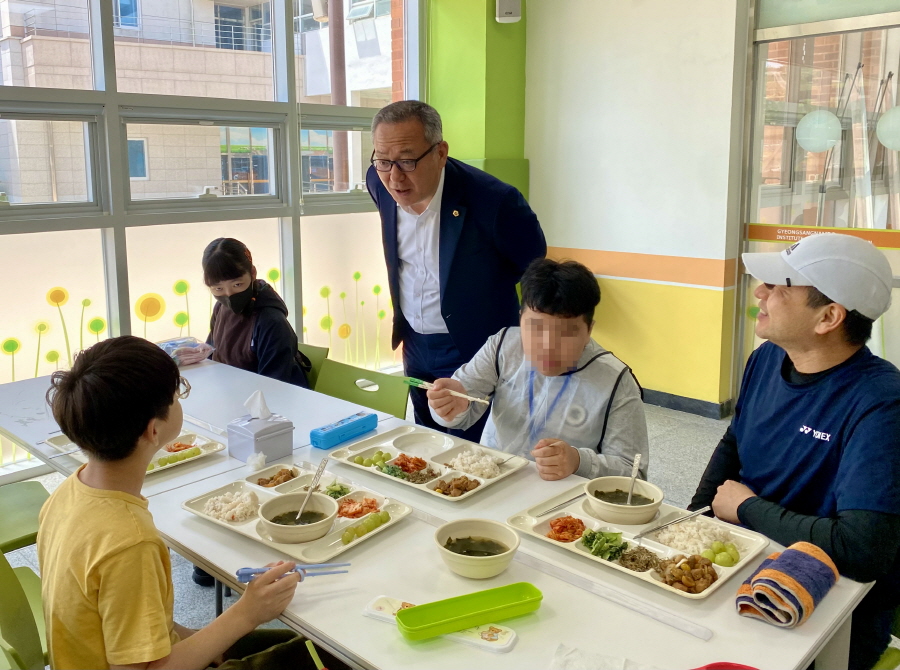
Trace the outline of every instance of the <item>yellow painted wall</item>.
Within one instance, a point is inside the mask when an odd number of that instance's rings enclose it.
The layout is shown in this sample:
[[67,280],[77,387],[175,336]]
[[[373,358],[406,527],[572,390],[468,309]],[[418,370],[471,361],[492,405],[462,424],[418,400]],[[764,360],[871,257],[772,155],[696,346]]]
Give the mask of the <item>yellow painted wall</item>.
[[643,387],[680,396],[718,403],[730,399],[730,377],[734,316],[735,289],[718,290],[615,279],[600,278],[601,302],[596,313],[594,338],[632,368]]

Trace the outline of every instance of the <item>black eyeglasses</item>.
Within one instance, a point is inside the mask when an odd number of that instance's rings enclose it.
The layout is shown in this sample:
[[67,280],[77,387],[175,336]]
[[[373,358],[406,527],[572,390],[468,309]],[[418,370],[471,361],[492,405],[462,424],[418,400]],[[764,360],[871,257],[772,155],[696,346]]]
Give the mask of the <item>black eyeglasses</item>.
[[402,159],[394,161],[385,159],[374,159],[374,149],[370,161],[377,171],[384,172],[390,172],[395,164],[401,172],[411,172],[415,170],[419,161],[429,154],[432,150],[441,143],[437,142],[416,159]]

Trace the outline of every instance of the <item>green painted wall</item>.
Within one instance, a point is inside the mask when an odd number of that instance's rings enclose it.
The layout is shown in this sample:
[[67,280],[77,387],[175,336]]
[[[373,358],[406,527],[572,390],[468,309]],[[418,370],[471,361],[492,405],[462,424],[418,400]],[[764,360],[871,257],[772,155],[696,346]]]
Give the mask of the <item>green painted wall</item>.
[[501,24],[495,21],[495,0],[429,0],[428,15],[427,91],[426,100],[439,111],[443,119],[444,135],[450,146],[450,155],[482,169],[515,186],[528,196],[528,163],[524,156],[525,79],[525,18],[514,24]]

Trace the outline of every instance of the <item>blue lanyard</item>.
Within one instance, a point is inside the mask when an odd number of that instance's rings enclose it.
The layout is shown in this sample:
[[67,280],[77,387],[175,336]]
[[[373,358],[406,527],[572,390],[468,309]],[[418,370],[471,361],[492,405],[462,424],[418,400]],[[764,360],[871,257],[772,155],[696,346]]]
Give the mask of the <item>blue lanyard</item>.
[[566,376],[561,388],[545,413],[542,421],[537,425],[534,414],[534,388],[535,370],[529,371],[529,387],[528,392],[529,414],[529,422],[528,429],[532,447],[536,444],[538,435],[543,431],[549,418],[565,392],[571,380],[571,375]]

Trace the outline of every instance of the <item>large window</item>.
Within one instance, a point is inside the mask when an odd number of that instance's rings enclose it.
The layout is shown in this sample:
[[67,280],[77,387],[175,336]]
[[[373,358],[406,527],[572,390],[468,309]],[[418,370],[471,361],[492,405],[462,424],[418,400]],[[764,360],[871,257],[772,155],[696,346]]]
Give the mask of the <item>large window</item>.
[[[0,73],[6,94],[0,97],[0,256],[5,273],[20,280],[13,298],[0,300],[0,384],[66,368],[78,350],[106,337],[132,333],[155,341],[180,335],[206,338],[212,304],[201,278],[200,259],[204,246],[218,236],[236,237],[249,245],[259,274],[284,297],[299,335],[314,344],[331,342],[333,357],[360,365],[386,367],[395,362],[389,339],[391,311],[377,216],[363,183],[372,145],[367,131],[377,107],[404,96],[407,81],[418,81],[403,50],[417,35],[398,30],[414,17],[420,0],[299,2],[240,0],[112,0],[27,0],[7,4],[0,0]],[[337,32],[326,11],[341,18],[343,50],[331,50]],[[98,7],[108,7],[111,15],[90,19]],[[317,34],[314,50],[306,37]]]
[[[809,234],[837,230],[865,238],[884,250],[894,269],[894,294],[900,293],[900,111],[896,73],[900,72],[900,29],[889,28],[825,35],[813,35],[758,44],[752,131],[752,156],[744,249],[748,251],[781,251],[789,244]],[[895,295],[894,307],[876,322],[869,346],[876,353],[900,365],[900,295]],[[739,332],[742,345],[741,362],[761,343],[754,333],[758,306],[753,293],[758,283],[745,274],[742,285],[743,303]]]

